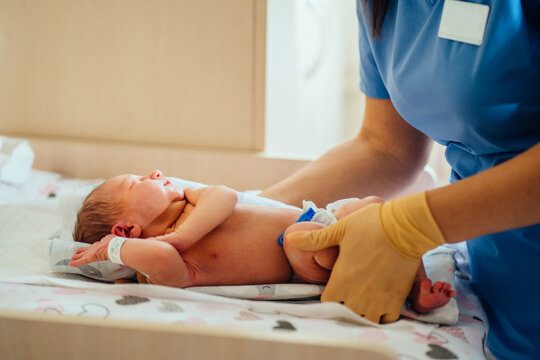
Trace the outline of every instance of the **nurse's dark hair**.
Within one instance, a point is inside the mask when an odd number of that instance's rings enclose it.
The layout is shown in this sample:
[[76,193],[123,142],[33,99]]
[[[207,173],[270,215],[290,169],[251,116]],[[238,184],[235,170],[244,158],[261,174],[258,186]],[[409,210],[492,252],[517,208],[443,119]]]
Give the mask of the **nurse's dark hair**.
[[376,38],[380,37],[382,28],[390,0],[362,0],[362,4],[364,13],[367,14],[365,9],[369,9],[369,16],[371,23],[372,37]]

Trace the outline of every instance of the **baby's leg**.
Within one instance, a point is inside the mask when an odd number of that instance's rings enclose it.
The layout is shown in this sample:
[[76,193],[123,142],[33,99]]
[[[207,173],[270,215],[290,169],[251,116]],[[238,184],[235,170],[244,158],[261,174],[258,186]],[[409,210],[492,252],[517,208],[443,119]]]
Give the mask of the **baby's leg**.
[[[337,246],[317,251],[306,251],[296,248],[288,243],[287,238],[288,233],[299,231],[308,231],[321,229],[326,226],[317,223],[309,222],[299,222],[288,227],[285,233],[283,244],[286,255],[297,277],[301,280],[311,283],[327,283],[332,269],[339,253],[339,249]],[[361,208],[374,203],[379,203],[384,200],[374,196],[364,198],[341,205],[334,215],[338,220],[353,212]]]
[[[305,251],[297,248],[289,244],[286,235],[291,232],[316,230],[324,228],[325,226],[317,223],[307,222],[300,222],[289,226],[285,232],[283,244],[286,255],[297,277],[304,281],[312,283],[327,283],[331,271],[339,253],[339,249],[337,246],[317,251]],[[420,313],[425,313],[446,305],[455,294],[450,288],[450,284],[442,282],[437,282],[432,286],[431,280],[427,278],[423,264],[421,263],[415,278],[413,286],[410,293],[410,297],[414,309]],[[340,207],[334,214],[338,220],[368,205],[383,202],[381,198],[373,196],[368,197],[347,203]]]
[[283,244],[285,253],[297,277],[301,280],[310,283],[326,283],[329,278],[331,270],[337,258],[339,250],[337,246],[315,251],[307,251],[299,249],[288,243],[287,234],[298,231],[308,231],[321,229],[326,226],[317,223],[309,222],[299,222],[288,227],[285,233]]
[[[424,313],[432,311],[447,304],[455,293],[451,288],[450,284],[443,282],[435,282],[432,287],[432,281],[427,278],[423,264],[421,263],[413,284],[410,295],[413,307],[418,313]],[[335,214],[336,218],[340,219],[355,211],[360,209],[368,205],[383,202],[381,198],[372,196],[350,202],[345,204],[338,209]]]
[[384,201],[383,199],[376,196],[369,196],[364,198],[349,202],[344,204],[335,212],[335,216],[338,220],[368,205],[380,203]]
[[415,278],[410,294],[412,305],[415,310],[420,313],[426,313],[434,310],[447,304],[454,295],[456,293],[451,288],[450,284],[443,282],[437,282],[432,286],[431,280],[427,278],[423,264],[421,264]]

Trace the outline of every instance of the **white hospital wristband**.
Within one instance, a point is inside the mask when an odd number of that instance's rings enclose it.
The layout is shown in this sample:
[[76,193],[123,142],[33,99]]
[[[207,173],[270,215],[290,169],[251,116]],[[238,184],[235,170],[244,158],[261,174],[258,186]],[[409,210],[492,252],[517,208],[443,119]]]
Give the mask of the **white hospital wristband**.
[[111,239],[108,245],[108,256],[110,261],[114,263],[124,265],[124,263],[122,262],[120,254],[121,248],[124,242],[130,238],[118,237],[113,237],[115,238]]

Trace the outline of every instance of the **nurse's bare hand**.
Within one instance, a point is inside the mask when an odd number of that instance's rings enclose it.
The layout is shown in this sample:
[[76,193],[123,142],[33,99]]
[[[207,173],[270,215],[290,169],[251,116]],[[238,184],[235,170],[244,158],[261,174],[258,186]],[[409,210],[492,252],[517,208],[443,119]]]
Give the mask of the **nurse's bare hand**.
[[322,295],[322,301],[341,302],[365,318],[374,322],[391,322],[397,320],[402,306],[410,290],[423,253],[443,243],[444,239],[432,217],[425,199],[425,194],[418,194],[413,196],[381,204],[372,204],[345,217],[326,229],[309,232],[295,232],[290,234],[287,239],[290,244],[305,250],[318,250],[337,245],[340,249],[338,257],[325,290]]
[[99,241],[91,245],[92,246],[77,249],[76,253],[73,255],[69,266],[75,266],[73,267],[84,265],[92,262],[109,260],[108,253],[108,244],[112,238],[117,236],[113,234],[109,234],[104,237]]

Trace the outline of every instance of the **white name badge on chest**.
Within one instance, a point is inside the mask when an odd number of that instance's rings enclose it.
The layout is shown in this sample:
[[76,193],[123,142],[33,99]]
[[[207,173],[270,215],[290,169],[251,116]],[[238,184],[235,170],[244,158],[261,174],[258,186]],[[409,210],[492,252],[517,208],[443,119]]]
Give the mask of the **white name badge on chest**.
[[438,36],[442,38],[480,46],[482,44],[490,8],[488,5],[472,3],[463,1],[453,0],[445,0],[439,29]]

